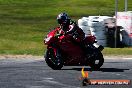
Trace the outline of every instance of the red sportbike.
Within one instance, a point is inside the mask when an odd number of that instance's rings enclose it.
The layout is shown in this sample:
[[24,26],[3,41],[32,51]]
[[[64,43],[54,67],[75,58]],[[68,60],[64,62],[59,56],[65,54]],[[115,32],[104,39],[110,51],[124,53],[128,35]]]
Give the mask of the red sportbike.
[[80,45],[75,42],[73,37],[74,35],[74,33],[70,34],[60,35],[56,35],[56,30],[53,30],[49,32],[47,36],[44,40],[44,44],[48,45],[47,46],[47,49],[45,55],[45,60],[48,66],[55,70],[59,70],[60,69],[64,66],[89,66],[93,69],[98,69],[103,65],[104,61],[103,55],[102,55],[101,51],[103,50],[103,46],[99,46],[98,48],[94,46],[95,41],[95,37],[93,36],[89,36],[87,37],[83,40],[86,46],[86,50],[87,48],[88,52],[81,47],[80,46]]

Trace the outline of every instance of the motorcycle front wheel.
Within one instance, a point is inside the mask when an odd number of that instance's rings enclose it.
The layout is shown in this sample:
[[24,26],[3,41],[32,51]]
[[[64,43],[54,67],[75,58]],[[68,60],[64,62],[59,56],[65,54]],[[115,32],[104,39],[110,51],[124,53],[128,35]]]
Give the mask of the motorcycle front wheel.
[[54,70],[60,70],[63,66],[63,61],[61,57],[55,55],[55,53],[53,49],[51,48],[52,49],[48,49],[45,54],[45,60],[48,66],[52,68]]

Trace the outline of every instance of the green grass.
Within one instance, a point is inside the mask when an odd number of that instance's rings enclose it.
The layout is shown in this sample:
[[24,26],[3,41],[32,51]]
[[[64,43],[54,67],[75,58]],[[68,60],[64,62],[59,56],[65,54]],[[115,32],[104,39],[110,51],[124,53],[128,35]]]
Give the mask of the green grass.
[[104,55],[132,55],[132,48],[129,47],[125,48],[110,48],[106,47],[108,48],[105,47],[103,51],[102,51]]
[[[50,30],[57,26],[56,20],[56,16],[60,13],[63,12],[67,12],[70,16],[72,18],[76,21],[83,16],[96,15],[106,15],[113,16],[114,14],[115,7],[114,6],[115,0],[0,0],[0,54],[26,54],[39,55],[43,55],[44,51],[45,51],[46,47],[43,43],[43,39],[46,35],[48,32]],[[113,52],[113,50],[118,52],[119,51],[121,52],[118,54],[132,54],[132,52],[131,48],[117,49],[106,48],[103,52],[105,54],[116,54],[116,52]],[[119,2],[119,11],[123,11],[124,9],[124,0],[118,0]],[[132,10],[132,0],[128,0],[128,10]]]

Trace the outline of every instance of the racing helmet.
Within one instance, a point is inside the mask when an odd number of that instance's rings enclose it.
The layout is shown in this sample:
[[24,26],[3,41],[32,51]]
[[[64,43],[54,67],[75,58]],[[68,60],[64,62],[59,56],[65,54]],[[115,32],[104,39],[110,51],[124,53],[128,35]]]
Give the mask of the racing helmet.
[[70,24],[70,19],[66,13],[60,13],[57,17],[57,21],[60,25],[63,31],[67,31],[68,28]]

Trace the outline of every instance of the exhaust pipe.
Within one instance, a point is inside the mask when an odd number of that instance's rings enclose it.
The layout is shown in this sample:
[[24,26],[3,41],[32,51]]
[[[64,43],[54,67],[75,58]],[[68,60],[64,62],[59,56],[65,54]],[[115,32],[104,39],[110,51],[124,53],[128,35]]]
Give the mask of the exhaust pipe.
[[101,51],[105,48],[101,45],[99,45],[98,49]]

